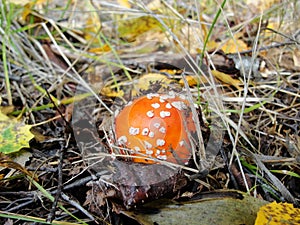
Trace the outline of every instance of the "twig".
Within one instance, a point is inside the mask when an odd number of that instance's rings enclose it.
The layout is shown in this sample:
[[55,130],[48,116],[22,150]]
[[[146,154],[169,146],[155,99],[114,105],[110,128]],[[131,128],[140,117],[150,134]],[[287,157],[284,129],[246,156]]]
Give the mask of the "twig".
[[61,197],[71,205],[78,209],[87,216],[90,220],[95,221],[95,218],[86,210],[78,203],[75,201],[70,199],[69,196],[68,196],[62,192],[61,193]]
[[60,143],[61,147],[59,151],[58,152],[59,156],[58,171],[58,184],[56,193],[55,198],[53,202],[51,210],[48,216],[46,221],[48,222],[52,222],[55,218],[55,213],[57,206],[58,201],[61,194],[62,188],[63,187],[62,180],[63,176],[62,175],[63,155],[64,149],[65,148],[63,143],[61,141]]
[[[266,46],[260,47],[255,50],[257,52],[259,52],[271,49],[280,47],[290,45],[294,45],[299,42],[292,41],[289,41],[281,43],[276,43]],[[242,55],[250,53],[253,53],[253,49],[249,49],[249,50],[242,51],[240,52],[227,54],[230,55],[236,55],[240,54]]]

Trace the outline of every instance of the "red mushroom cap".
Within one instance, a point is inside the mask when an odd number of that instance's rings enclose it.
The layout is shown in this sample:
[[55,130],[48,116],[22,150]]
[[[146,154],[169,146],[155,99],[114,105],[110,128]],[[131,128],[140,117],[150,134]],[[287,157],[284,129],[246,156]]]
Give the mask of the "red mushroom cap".
[[150,94],[140,97],[129,104],[115,117],[115,131],[118,144],[129,149],[130,155],[137,156],[139,157],[133,157],[133,162],[153,163],[156,161],[148,159],[152,157],[161,160],[181,164],[187,164],[191,156],[191,145],[188,136],[188,132],[195,132],[195,127],[188,102],[183,97],[172,92],[168,94]]

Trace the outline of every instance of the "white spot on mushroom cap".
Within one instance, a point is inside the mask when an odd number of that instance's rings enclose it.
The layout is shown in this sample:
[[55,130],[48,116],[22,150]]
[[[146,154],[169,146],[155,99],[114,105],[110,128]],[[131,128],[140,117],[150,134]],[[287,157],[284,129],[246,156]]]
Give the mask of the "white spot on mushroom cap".
[[162,118],[168,117],[172,114],[168,111],[161,111],[160,114],[161,119]]
[[172,107],[173,106],[169,103],[167,103],[165,107],[168,109],[171,109]]
[[160,97],[159,100],[162,104],[163,103],[166,101],[164,99]]
[[155,93],[149,93],[148,95],[147,93],[147,97],[146,95],[147,99],[151,99],[150,100],[154,97],[159,97],[159,94]]
[[147,136],[149,132],[149,128],[145,128],[141,131],[143,132],[141,133],[143,136]]
[[156,141],[156,145],[159,146],[163,146],[165,144],[165,140],[161,139],[157,139]]
[[122,145],[127,143],[127,137],[123,135],[124,136],[119,137],[117,141],[118,141],[119,145]]
[[152,144],[146,141],[144,141],[145,148],[147,149],[151,149],[152,148]]
[[163,160],[167,160],[167,156],[165,155],[159,155],[158,154],[157,159]]
[[153,150],[149,149],[146,149],[146,154],[151,155],[153,154]]
[[183,146],[185,142],[183,140],[179,142],[180,147],[182,147]]
[[164,133],[166,133],[166,128],[164,127],[160,127],[159,130],[159,132]]
[[160,100],[164,101],[168,99],[169,99],[169,95],[161,95],[160,98]]
[[187,108],[184,102],[180,101],[175,101],[171,103],[172,106],[179,110],[182,110]]
[[147,111],[146,115],[150,118],[151,118],[155,115],[154,114],[153,110],[149,110],[151,111]]
[[150,105],[155,109],[158,109],[160,106],[160,104],[158,103],[154,103]]
[[153,131],[150,131],[148,135],[150,138],[153,138],[155,134]]
[[135,145],[134,149],[136,152],[140,152],[141,151],[140,147],[136,146]]
[[157,123],[157,122],[153,124],[154,127],[158,129],[160,127],[160,123]]
[[131,127],[129,129],[129,134],[132,135],[138,135],[139,133],[139,128]]
[[169,91],[168,95],[170,99],[171,98],[172,99],[176,97],[176,95],[174,91]]

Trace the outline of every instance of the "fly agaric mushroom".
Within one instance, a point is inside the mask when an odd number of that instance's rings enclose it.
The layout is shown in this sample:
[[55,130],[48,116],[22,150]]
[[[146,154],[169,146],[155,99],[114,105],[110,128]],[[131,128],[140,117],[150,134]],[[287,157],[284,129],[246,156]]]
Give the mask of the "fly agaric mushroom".
[[153,163],[158,160],[153,160],[153,158],[174,163],[183,164],[187,164],[191,156],[191,144],[189,140],[188,132],[194,132],[195,128],[188,101],[182,96],[171,92],[168,94],[148,94],[137,99],[125,106],[115,119],[115,129],[117,141],[119,146],[122,146],[129,150],[129,154],[136,157],[132,157],[132,162],[149,163]]

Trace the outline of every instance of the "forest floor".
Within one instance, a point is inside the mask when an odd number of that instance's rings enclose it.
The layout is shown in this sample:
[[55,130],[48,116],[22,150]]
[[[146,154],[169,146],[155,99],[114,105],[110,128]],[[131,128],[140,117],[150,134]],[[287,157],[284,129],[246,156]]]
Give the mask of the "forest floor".
[[[296,225],[300,221],[298,208],[300,204],[300,136],[300,2],[295,0],[241,1],[212,0],[198,1],[143,1],[102,1],[40,0],[34,1],[0,0],[0,93],[0,223],[5,225],[50,223],[55,224],[200,224],[252,224],[268,224],[282,224],[284,220]],[[157,140],[155,149],[132,124],[144,126],[147,122],[142,113],[151,118],[161,104],[178,116],[168,121],[169,111],[160,111],[160,117],[153,117],[165,124],[149,122],[150,131],[155,128],[167,136]],[[153,110],[148,110],[146,103],[136,107],[140,99],[160,102],[151,104]],[[268,208],[260,208],[271,202],[279,203]],[[117,133],[124,129],[128,136],[121,136]],[[147,154],[140,154],[141,148],[145,147]],[[150,137],[149,128],[142,130]],[[126,106],[130,111],[122,111]]]

